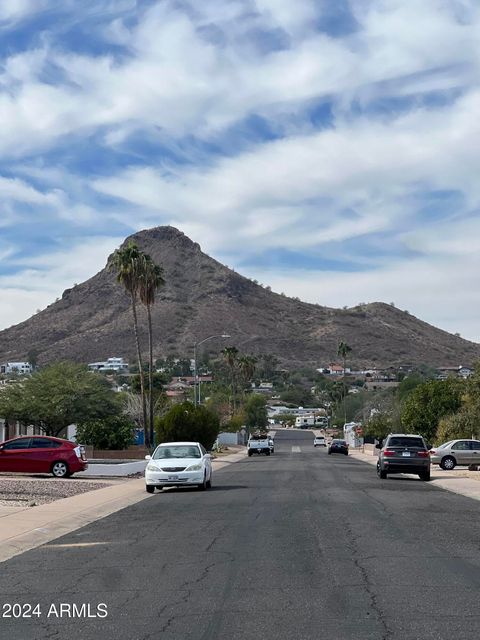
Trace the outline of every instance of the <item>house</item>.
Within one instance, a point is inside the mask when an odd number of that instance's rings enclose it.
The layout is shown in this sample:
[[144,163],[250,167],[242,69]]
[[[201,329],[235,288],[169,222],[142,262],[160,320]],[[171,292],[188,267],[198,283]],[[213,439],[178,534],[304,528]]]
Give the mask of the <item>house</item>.
[[5,374],[17,374],[21,375],[30,374],[33,370],[32,366],[27,362],[8,362],[0,365],[0,373]]
[[109,371],[120,372],[124,372],[128,371],[128,364],[120,357],[112,357],[104,361],[89,363],[88,368],[93,371],[97,371],[104,372]]
[[457,366],[442,367],[437,369],[437,374],[436,378],[439,380],[445,380],[453,376],[460,377],[465,379],[469,377],[474,374],[474,369],[470,367],[461,365]]
[[340,375],[349,374],[352,370],[348,367],[345,368],[345,372],[343,365],[336,363],[329,363],[328,365],[322,368],[317,369],[317,371],[326,375]]

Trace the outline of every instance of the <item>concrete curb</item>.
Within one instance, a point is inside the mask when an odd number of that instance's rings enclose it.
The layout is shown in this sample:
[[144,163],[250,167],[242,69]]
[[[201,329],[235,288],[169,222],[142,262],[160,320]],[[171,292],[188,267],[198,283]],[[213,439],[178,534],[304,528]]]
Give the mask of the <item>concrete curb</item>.
[[[0,563],[29,550],[35,548],[136,503],[151,497],[145,491],[144,477],[114,484],[110,486],[31,508],[2,509],[0,513]],[[216,471],[230,464],[245,459],[246,451],[228,455],[224,459],[212,461],[214,471]]]

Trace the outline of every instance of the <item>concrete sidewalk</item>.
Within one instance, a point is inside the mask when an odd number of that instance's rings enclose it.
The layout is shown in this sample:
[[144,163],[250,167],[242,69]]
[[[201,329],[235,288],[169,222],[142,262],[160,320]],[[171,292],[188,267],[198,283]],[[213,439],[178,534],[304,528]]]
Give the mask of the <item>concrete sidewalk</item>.
[[[110,486],[35,507],[0,507],[0,563],[30,549],[35,548],[131,505],[151,497],[145,491],[144,477],[116,482]],[[215,471],[245,458],[246,450],[213,460],[212,464]]]
[[[444,471],[437,466],[432,465],[431,470],[431,480],[429,484],[476,500],[480,500],[480,471],[469,471],[465,468],[455,469],[452,471]],[[369,464],[375,467],[377,462],[377,456],[354,449],[350,449],[349,454],[353,457]]]

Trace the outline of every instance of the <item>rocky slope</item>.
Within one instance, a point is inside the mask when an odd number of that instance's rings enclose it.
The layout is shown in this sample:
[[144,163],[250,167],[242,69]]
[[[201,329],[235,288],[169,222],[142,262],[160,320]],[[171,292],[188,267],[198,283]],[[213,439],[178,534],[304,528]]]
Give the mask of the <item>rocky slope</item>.
[[[166,285],[158,294],[153,313],[156,357],[172,354],[184,357],[192,357],[193,343],[213,334],[227,332],[232,336],[230,340],[209,342],[208,347],[213,353],[228,345],[236,345],[243,353],[275,354],[286,367],[303,363],[317,366],[335,360],[338,343],[345,339],[352,348],[352,362],[362,366],[380,366],[427,363],[435,366],[469,364],[480,358],[480,346],[436,328],[387,304],[378,303],[342,310],[313,305],[276,294],[239,275],[202,252],[199,246],[174,227],[158,227],[137,233],[130,237],[164,269]],[[135,357],[129,299],[113,274],[104,269],[90,279],[64,292],[62,298],[26,321],[0,332],[0,362],[24,359],[31,348],[38,350],[40,364],[61,359],[88,362],[121,355],[133,362]],[[146,351],[147,344],[143,309],[140,308],[141,338]]]

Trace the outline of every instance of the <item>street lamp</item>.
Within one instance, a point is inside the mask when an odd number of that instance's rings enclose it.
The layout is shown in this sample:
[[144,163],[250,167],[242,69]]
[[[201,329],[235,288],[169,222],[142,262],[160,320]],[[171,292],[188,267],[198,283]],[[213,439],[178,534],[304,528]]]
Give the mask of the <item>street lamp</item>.
[[[194,351],[194,406],[197,406],[197,404],[200,404],[200,383],[198,378],[197,369],[197,347],[209,340],[216,338],[228,338],[232,337],[228,334],[219,334],[210,336],[200,341],[194,343],[193,347]],[[198,400],[197,397],[197,386],[198,388]]]

